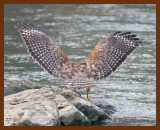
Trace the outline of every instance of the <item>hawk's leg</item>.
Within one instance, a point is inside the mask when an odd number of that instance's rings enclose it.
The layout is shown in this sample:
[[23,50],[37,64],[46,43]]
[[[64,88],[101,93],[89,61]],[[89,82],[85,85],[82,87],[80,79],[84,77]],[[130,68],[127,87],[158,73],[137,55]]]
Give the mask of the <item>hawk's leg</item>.
[[90,101],[89,97],[88,96],[90,92],[90,88],[86,88],[87,94],[86,100]]
[[71,90],[73,91],[81,96],[81,94],[80,93],[76,91],[76,89]]

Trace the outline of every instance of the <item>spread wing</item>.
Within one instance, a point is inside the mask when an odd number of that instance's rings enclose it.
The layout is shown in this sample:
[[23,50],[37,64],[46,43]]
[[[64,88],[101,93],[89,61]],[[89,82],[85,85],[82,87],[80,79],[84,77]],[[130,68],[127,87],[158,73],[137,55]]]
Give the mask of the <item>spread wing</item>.
[[87,63],[88,72],[86,73],[88,78],[101,79],[105,78],[118,68],[131,52],[141,43],[137,37],[136,39],[136,35],[131,34],[131,32],[123,32],[125,33],[119,32],[115,32],[115,33],[108,37],[102,40],[98,43],[93,51],[89,57]]
[[32,57],[49,73],[54,76],[59,78],[70,79],[71,79],[78,74],[76,73],[81,73],[85,76],[84,77],[97,79],[101,79],[105,78],[118,68],[118,67],[137,46],[141,43],[137,37],[136,39],[136,35],[132,35],[130,32],[120,33],[122,32],[117,32],[99,42],[91,54],[86,62],[71,62],[69,58],[66,55],[59,47],[55,42],[50,39],[47,35],[40,30],[34,26],[30,24],[21,23],[16,26],[16,27],[21,36],[25,43]]
[[63,67],[69,60],[69,59],[65,54],[54,41],[53,41],[44,33],[40,30],[34,26],[30,24],[21,23],[16,26],[16,27],[18,30],[18,31],[22,37],[31,55],[39,64],[40,65],[49,73],[54,76],[59,78],[60,76],[61,78],[61,74],[63,71]]

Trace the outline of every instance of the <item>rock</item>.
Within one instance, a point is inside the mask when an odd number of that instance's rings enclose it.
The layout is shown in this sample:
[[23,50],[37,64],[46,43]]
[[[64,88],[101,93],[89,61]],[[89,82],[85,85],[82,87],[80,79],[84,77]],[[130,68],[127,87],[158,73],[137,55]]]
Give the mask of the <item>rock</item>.
[[54,92],[49,88],[42,88],[40,89],[26,90],[18,93],[7,96],[4,99],[4,125],[7,126],[13,126],[11,125],[20,126],[20,125],[27,126],[57,126],[61,125],[59,118],[59,113],[54,101]]
[[86,121],[87,123],[88,118],[82,113],[72,104],[66,100],[63,96],[59,95],[57,95],[55,101],[57,106],[59,110],[59,117],[60,119],[64,126],[65,125],[74,125],[72,126],[79,125],[85,125]]
[[89,101],[85,100],[78,94],[72,91],[66,89],[62,89],[64,90],[59,93],[62,95],[70,102],[80,111],[93,122],[96,121],[104,119],[110,119],[110,118],[107,113],[106,113],[101,109],[98,107],[93,103]]
[[93,103],[100,108],[106,113],[110,116],[112,116],[114,114],[118,111],[117,108],[116,108],[113,106],[112,106],[105,101],[105,99],[99,99],[101,100],[96,99],[98,100],[92,100]]
[[28,80],[18,79],[4,79],[4,96],[10,95],[16,93],[17,93],[21,91],[23,91],[27,89],[38,89],[43,87],[47,87],[46,86],[36,83],[32,82]]
[[[57,126],[62,125],[69,126],[75,126],[90,125],[96,122],[100,121],[104,119],[109,119],[110,121],[110,118],[106,112],[102,109],[97,106],[92,102],[88,101],[84,99],[78,94],[77,93],[67,89],[55,89],[41,85],[39,84],[24,80],[5,80],[8,85],[8,86],[6,84],[6,88],[12,86],[11,87],[11,91],[12,89],[12,88],[16,88],[14,92],[16,92],[20,90],[21,92],[13,94],[4,97],[4,125],[7,126],[13,126],[13,125],[17,126],[21,125],[32,126]],[[12,92],[7,88],[5,93],[8,94]],[[24,89],[30,89],[22,91],[21,87]],[[35,88],[37,87],[39,89],[32,89],[30,88]],[[13,82],[13,86],[11,85]]]

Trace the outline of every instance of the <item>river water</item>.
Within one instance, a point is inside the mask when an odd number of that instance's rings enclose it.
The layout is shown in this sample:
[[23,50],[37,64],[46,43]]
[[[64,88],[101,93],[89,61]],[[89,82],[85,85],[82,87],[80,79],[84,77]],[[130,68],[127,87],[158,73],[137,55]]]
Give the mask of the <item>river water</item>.
[[[110,35],[116,31],[130,31],[138,36],[144,43],[134,51],[120,67],[106,79],[100,81],[96,81],[98,87],[91,90],[90,98],[93,100],[98,99],[102,100],[115,107],[117,112],[112,115],[113,120],[109,122],[105,121],[100,125],[121,126],[156,126],[156,5],[106,5],[105,4],[99,5],[18,5],[14,5],[5,5],[4,16],[4,78],[21,78],[30,80],[36,82],[54,87],[57,87],[63,80],[52,77],[40,67],[38,65],[30,56],[27,52],[26,47],[18,33],[14,27],[16,24],[23,21],[32,23],[42,30],[57,43],[72,61],[82,61],[86,60],[98,42],[106,36]],[[82,90],[82,96],[86,96],[85,90]]]

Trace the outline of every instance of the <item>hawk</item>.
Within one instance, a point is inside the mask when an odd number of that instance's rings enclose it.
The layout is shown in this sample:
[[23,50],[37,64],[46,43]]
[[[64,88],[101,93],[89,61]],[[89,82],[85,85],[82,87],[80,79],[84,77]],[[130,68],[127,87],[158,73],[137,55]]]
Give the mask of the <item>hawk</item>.
[[33,58],[37,61],[37,63],[51,75],[55,77],[65,79],[69,79],[68,82],[60,86],[61,87],[67,87],[71,88],[75,90],[76,88],[80,89],[82,88],[86,88],[87,94],[86,100],[90,100],[87,95],[90,93],[90,88],[95,87],[96,85],[92,83],[91,78],[97,80],[99,80],[107,77],[118,68],[131,52],[133,52],[135,48],[141,44],[142,42],[136,37],[137,36],[130,33],[132,32],[124,32],[118,31],[107,37],[102,40],[97,44],[87,60],[83,62],[72,62],[67,56],[54,41],[49,38],[46,34],[36,27],[31,24],[27,23],[19,23],[16,27],[27,47],[29,52]]

